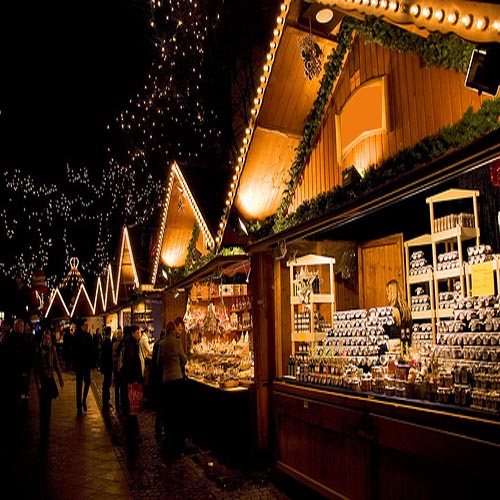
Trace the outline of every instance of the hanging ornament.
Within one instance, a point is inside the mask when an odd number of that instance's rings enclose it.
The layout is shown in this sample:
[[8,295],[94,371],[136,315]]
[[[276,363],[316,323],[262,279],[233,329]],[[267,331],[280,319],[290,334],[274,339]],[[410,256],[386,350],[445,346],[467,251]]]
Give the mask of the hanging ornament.
[[311,22],[310,24],[310,33],[299,40],[298,45],[304,65],[304,75],[310,80],[318,76],[321,72],[322,53],[321,49],[314,39],[311,32]]
[[318,278],[318,273],[313,271],[309,271],[306,265],[305,267],[301,267],[295,278],[293,282],[296,287],[296,291],[297,295],[303,304],[310,304],[310,297],[313,292],[313,283],[316,278]]

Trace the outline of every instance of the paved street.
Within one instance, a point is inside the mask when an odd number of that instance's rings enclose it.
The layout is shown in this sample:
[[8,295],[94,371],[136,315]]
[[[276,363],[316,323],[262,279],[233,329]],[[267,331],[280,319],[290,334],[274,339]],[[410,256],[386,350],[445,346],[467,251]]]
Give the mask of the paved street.
[[[113,410],[105,420],[101,411],[101,373],[93,371],[92,389],[89,395],[88,410],[83,416],[77,418],[75,404],[75,378],[72,372],[65,372],[65,388],[53,403],[50,440],[46,447],[38,443],[38,400],[33,385],[27,409],[2,427],[5,434],[1,447],[0,477],[3,481],[2,500],[31,498],[84,500],[82,499],[199,499],[286,500],[292,498],[305,498],[296,488],[292,494],[289,484],[286,492],[275,484],[268,469],[238,465],[232,466],[188,440],[185,454],[174,460],[164,456],[154,434],[154,412],[145,408],[138,419],[142,440],[135,449],[130,449],[125,442],[122,423]],[[11,493],[5,494],[5,485],[13,485]]]

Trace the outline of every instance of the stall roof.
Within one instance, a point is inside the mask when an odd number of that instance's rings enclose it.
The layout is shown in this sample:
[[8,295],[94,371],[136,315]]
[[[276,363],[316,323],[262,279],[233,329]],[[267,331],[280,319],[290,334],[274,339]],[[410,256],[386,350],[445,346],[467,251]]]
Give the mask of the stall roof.
[[171,166],[160,224],[158,231],[156,248],[153,256],[151,283],[156,283],[159,266],[161,262],[170,267],[182,267],[185,263],[187,248],[192,237],[194,225],[197,224],[200,229],[203,244],[199,249],[202,255],[207,253],[207,248],[213,249],[215,245],[212,232],[191,190],[191,186],[186,180],[180,167],[175,161]]
[[[309,82],[303,75],[303,63],[297,48],[298,39],[306,33],[305,21],[313,18],[312,34],[325,55],[331,53],[335,45],[335,35],[340,21],[345,14],[361,19],[374,16],[425,38],[432,32],[454,33],[464,39],[475,42],[499,42],[499,30],[493,28],[493,20],[485,30],[475,25],[473,30],[466,26],[463,16],[469,15],[475,22],[483,18],[489,20],[500,19],[500,7],[490,2],[449,1],[435,0],[423,5],[417,5],[419,12],[403,7],[402,2],[355,2],[351,0],[327,0],[304,2],[297,0],[285,0],[270,46],[267,65],[263,72],[252,114],[255,118],[251,119],[242,147],[240,162],[235,168],[237,180],[235,192],[225,202],[246,220],[262,221],[267,217],[275,214],[283,196],[289,169],[293,162],[296,147],[303,135],[305,119],[313,106],[321,76]],[[314,24],[315,13],[323,8],[331,8],[333,15],[331,23],[322,27]],[[438,12],[444,15],[455,14],[460,22],[443,21],[438,19]],[[430,7],[431,16],[418,15],[423,7]],[[226,213],[220,220],[224,227],[228,220]],[[267,189],[262,189],[264,183]]]
[[[306,15],[299,10],[299,2],[291,2],[290,8],[282,16],[286,21],[278,22],[277,30],[282,32],[275,34],[271,43],[272,48],[269,54],[269,70],[264,69],[259,90],[262,100],[248,138],[249,143],[247,155],[241,165],[242,171],[234,202],[235,208],[245,220],[262,220],[275,213],[281,201],[286,185],[289,168],[293,161],[304,130],[304,124],[317,96],[324,71],[322,68],[316,78],[308,79],[304,74],[304,62],[300,56],[299,43],[307,34],[300,20]],[[320,34],[315,30],[315,40],[325,59],[337,45],[329,31]],[[342,17],[338,16],[336,20],[336,26]],[[261,189],[264,184],[267,189]]]
[[208,263],[185,278],[179,281],[174,285],[168,287],[164,290],[169,291],[188,287],[197,282],[202,281],[216,275],[224,275],[230,277],[240,273],[248,273],[250,264],[248,255],[244,254],[240,254],[236,255],[225,256],[221,255],[216,257]]
[[249,254],[275,247],[282,241],[289,242],[343,226],[357,219],[380,209],[394,204],[459,176],[465,173],[482,167],[493,161],[500,159],[500,128],[468,145],[424,165],[415,168],[411,171],[342,205],[332,212],[302,223],[278,233],[268,236],[248,245],[245,249]]

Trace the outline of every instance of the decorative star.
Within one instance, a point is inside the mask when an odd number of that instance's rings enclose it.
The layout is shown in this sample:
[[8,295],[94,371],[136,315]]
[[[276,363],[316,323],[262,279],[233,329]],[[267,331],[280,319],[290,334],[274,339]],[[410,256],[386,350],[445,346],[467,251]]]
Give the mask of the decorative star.
[[316,271],[309,271],[306,266],[300,268],[300,270],[297,274],[293,282],[296,286],[297,290],[297,295],[301,300],[303,304],[309,304],[311,295],[313,291],[313,287],[312,284],[314,280],[318,275]]

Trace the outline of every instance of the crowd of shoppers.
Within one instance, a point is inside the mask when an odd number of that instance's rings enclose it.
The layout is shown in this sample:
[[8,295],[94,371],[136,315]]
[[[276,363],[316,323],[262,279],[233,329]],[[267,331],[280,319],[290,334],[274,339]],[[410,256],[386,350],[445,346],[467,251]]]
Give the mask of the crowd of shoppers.
[[29,398],[31,378],[37,389],[40,421],[40,440],[46,443],[49,437],[52,403],[64,387],[63,371],[74,371],[76,382],[76,411],[79,418],[88,411],[87,400],[91,384],[92,370],[99,369],[102,374],[102,411],[106,414],[114,407],[117,415],[123,419],[127,442],[134,445],[141,441],[137,415],[144,397],[157,411],[155,427],[157,437],[169,455],[177,455],[182,452],[184,441],[184,389],[186,355],[180,338],[184,331],[183,319],[179,317],[168,323],[152,347],[148,334],[137,325],[128,325],[113,332],[110,326],[104,327],[102,339],[96,340],[100,332],[90,333],[88,319],[81,319],[66,327],[56,336],[50,324],[38,324],[35,330],[31,324],[20,319],[11,322],[3,320],[0,330],[0,390],[10,408],[21,407]]

